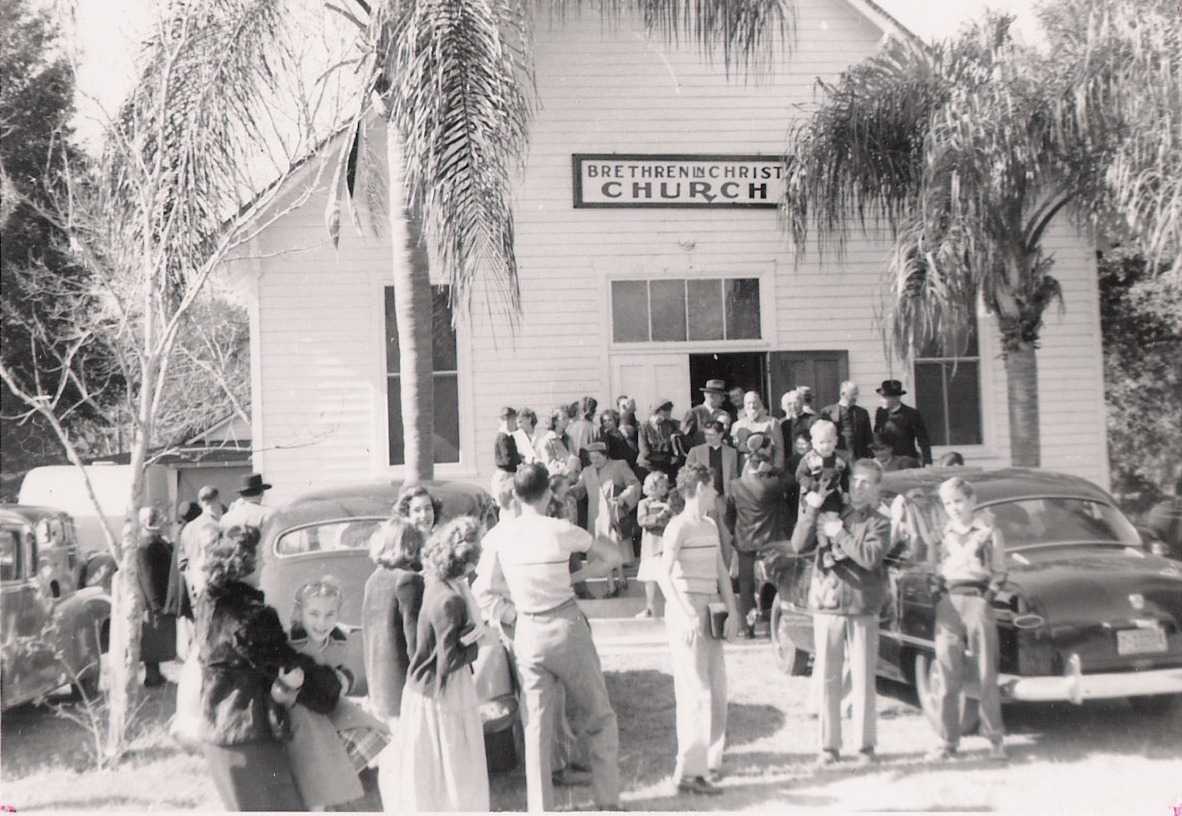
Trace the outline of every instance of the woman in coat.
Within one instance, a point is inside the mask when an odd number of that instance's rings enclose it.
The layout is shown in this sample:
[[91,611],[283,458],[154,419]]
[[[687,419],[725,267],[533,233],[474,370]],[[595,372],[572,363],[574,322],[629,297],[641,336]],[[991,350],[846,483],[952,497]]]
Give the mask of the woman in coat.
[[467,583],[480,557],[480,525],[473,517],[459,517],[436,531],[428,540],[424,552],[424,591],[414,647],[401,706],[401,770],[396,812],[446,811],[488,811],[490,804],[484,738],[471,665],[477,657],[479,639],[488,636]]
[[276,611],[265,603],[263,593],[242,581],[255,571],[259,530],[237,525],[221,532],[208,551],[206,588],[198,604],[197,629],[202,675],[202,710],[201,739],[210,772],[227,811],[304,811],[282,741],[290,736],[287,705],[295,699],[321,714],[331,710],[342,690],[336,671],[291,648]]
[[391,734],[391,742],[379,759],[378,785],[384,802],[392,804],[397,801],[399,777],[400,708],[410,660],[416,649],[416,633],[424,586],[420,560],[422,537],[417,527],[397,518],[388,521],[371,541],[369,556],[378,566],[366,582],[362,605],[362,626],[368,695],[374,714],[388,724]]

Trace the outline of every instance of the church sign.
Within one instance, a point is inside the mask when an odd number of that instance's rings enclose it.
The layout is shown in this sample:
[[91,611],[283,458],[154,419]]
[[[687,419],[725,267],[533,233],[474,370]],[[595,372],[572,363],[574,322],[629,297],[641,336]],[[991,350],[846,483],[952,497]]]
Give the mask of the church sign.
[[783,159],[777,156],[577,154],[572,156],[574,202],[576,208],[628,207],[633,208],[774,208],[783,197],[785,186]]

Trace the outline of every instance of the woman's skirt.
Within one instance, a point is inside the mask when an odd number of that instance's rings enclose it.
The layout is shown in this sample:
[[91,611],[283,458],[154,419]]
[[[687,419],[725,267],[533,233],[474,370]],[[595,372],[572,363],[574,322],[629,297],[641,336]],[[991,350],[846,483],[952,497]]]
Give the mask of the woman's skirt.
[[300,794],[309,807],[321,807],[342,804],[357,799],[364,794],[358,773],[334,724],[328,716],[311,711],[302,704],[295,704],[290,710],[292,737],[285,745]]
[[282,744],[276,741],[269,741],[230,746],[204,744],[203,748],[211,776],[227,811],[307,811],[296,785],[288,759]]
[[386,809],[398,812],[447,811],[489,811],[490,804],[484,739],[473,678],[468,668],[463,667],[449,675],[439,698],[425,696],[408,684],[403,693],[399,731],[395,741],[401,743],[399,786],[395,807],[385,800]]

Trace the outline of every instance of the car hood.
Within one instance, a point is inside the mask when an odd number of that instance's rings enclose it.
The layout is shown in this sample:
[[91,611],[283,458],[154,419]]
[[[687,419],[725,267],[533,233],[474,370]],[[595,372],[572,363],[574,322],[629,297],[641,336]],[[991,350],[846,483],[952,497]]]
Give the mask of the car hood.
[[1118,623],[1146,617],[1172,620],[1176,628],[1182,621],[1182,564],[1129,547],[1102,547],[1093,545],[1025,549],[1012,554],[1009,560],[1009,587],[1017,590],[1035,612],[1044,616],[1055,627],[1100,622]]

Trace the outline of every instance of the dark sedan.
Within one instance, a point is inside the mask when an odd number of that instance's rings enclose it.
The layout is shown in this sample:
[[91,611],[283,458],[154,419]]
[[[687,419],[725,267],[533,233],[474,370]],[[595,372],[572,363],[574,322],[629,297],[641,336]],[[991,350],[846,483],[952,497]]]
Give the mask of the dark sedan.
[[[892,518],[892,543],[888,563],[891,593],[881,617],[879,674],[916,685],[926,715],[937,718],[933,641],[935,604],[929,577],[934,571],[940,533],[946,521],[936,488],[950,476],[961,476],[974,486],[980,511],[1005,535],[1008,581],[994,601],[1001,643],[999,683],[1003,701],[1082,701],[1086,699],[1125,697],[1137,708],[1161,711],[1182,697],[1182,564],[1151,552],[1109,495],[1086,480],[1048,471],[1017,468],[986,470],[959,467],[906,470],[884,476],[882,512]],[[771,617],[771,633],[781,668],[792,674],[805,673],[813,648],[812,622],[806,604],[813,563],[811,554],[798,557],[779,549],[765,553],[760,563],[761,603]],[[976,722],[976,689],[969,682],[964,703],[965,726]]]

